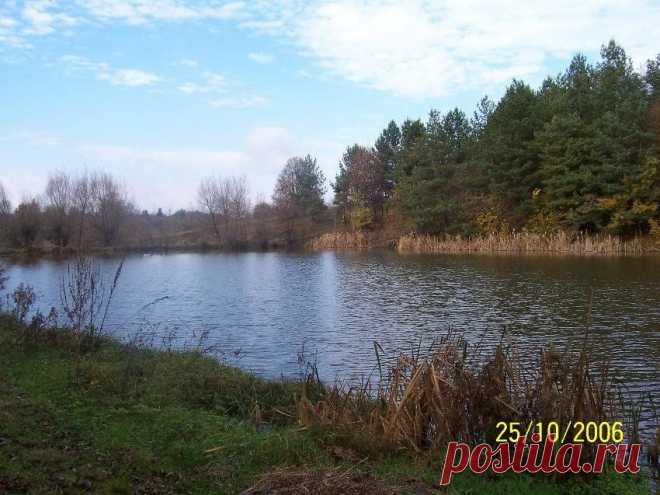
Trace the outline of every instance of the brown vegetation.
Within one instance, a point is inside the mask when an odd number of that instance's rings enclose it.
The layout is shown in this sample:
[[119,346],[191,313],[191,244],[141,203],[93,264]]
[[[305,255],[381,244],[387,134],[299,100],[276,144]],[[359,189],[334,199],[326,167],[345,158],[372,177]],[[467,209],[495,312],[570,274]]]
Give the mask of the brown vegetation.
[[365,249],[373,246],[373,242],[366,232],[332,232],[326,233],[314,239],[307,244],[308,249],[317,250]]
[[[541,349],[537,357],[523,362],[512,348],[498,346],[493,352],[484,354],[458,336],[450,334],[431,348],[426,356],[402,354],[387,375],[382,377],[375,389],[367,382],[361,387],[336,385],[328,390],[324,398],[315,403],[303,397],[299,404],[299,421],[307,427],[331,433],[331,437],[358,451],[405,449],[415,454],[438,453],[451,441],[459,441],[474,445],[484,442],[494,443],[497,435],[496,424],[501,421],[519,422],[525,430],[530,423],[555,421],[563,426],[575,420],[594,421],[620,420],[624,415],[624,408],[606,365],[596,370],[586,346],[581,351],[560,353],[554,350]],[[625,432],[637,432],[636,420],[629,417]]]
[[230,246],[235,246],[246,240],[246,222],[250,215],[250,202],[248,196],[248,189],[245,177],[238,178],[232,177],[224,178],[210,177],[203,180],[198,191],[198,199],[201,207],[209,215],[214,232],[218,242],[225,243]]
[[610,235],[593,236],[582,234],[572,236],[562,232],[546,235],[522,232],[518,233],[508,234],[494,234],[471,238],[466,238],[459,236],[449,236],[441,237],[426,235],[406,235],[400,238],[397,244],[398,253],[459,253],[509,254],[524,255],[544,254],[563,255],[638,255],[658,251],[658,246],[653,244],[651,239],[645,244],[640,237],[626,240]]

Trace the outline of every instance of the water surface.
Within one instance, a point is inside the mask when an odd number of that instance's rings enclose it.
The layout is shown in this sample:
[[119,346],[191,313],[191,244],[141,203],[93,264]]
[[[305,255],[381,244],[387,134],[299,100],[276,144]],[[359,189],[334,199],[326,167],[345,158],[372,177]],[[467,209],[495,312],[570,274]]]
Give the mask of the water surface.
[[[432,341],[452,327],[465,332],[469,339],[495,345],[500,340],[504,327],[531,354],[552,343],[560,346],[572,341],[581,342],[585,332],[591,291],[591,343],[597,355],[610,357],[617,375],[626,380],[631,395],[649,394],[660,404],[660,257],[621,258],[478,256],[400,256],[391,252],[328,252],[309,254],[270,253],[134,255],[127,258],[106,328],[121,337],[150,332],[172,336],[164,340],[181,346],[194,344],[201,333],[208,334],[206,345],[215,344],[231,357],[238,351],[238,365],[266,376],[292,375],[299,371],[298,354],[304,346],[307,356],[317,350],[320,373],[324,379],[349,378],[373,371],[375,363],[374,340],[389,352]],[[10,286],[23,282],[35,286],[42,309],[60,305],[59,289],[67,261],[42,260],[31,264],[15,264],[9,268]],[[117,265],[118,259],[100,259],[105,273],[111,273]]]

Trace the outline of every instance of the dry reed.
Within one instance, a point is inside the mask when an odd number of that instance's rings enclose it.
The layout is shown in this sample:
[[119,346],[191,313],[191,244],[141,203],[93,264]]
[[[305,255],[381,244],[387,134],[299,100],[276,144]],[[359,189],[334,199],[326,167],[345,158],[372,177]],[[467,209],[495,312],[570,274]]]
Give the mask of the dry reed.
[[594,374],[588,351],[562,353],[552,350],[540,350],[536,361],[523,363],[515,353],[499,345],[489,356],[475,351],[460,337],[450,335],[432,348],[428,356],[401,354],[387,376],[373,389],[366,383],[356,387],[337,385],[329,389],[323,399],[314,403],[303,396],[298,405],[298,419],[304,426],[331,433],[333,438],[354,449],[375,451],[401,448],[417,453],[436,452],[446,446],[449,441],[462,441],[473,445],[483,442],[494,443],[497,433],[496,424],[501,421],[520,422],[523,429],[531,423],[555,421],[563,426],[572,421],[620,421],[623,409],[606,366]]
[[469,238],[458,236],[447,236],[443,237],[411,234],[403,236],[398,240],[397,248],[400,253],[473,253],[528,254],[584,255],[640,255],[655,250],[652,246],[645,246],[640,238],[626,240],[610,235],[592,236],[580,234],[573,236],[563,232],[549,235],[543,235],[525,232],[515,232],[510,234],[491,234],[484,236]]
[[307,248],[314,250],[348,249],[365,249],[370,247],[370,240],[368,235],[363,232],[331,232],[322,235],[314,239],[307,243]]

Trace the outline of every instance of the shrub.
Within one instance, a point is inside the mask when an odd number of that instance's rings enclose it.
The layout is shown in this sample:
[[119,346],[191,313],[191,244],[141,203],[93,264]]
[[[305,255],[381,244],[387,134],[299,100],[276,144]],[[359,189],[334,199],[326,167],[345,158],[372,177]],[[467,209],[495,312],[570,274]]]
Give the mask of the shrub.
[[11,300],[13,303],[12,314],[20,323],[24,323],[27,316],[36,300],[36,295],[32,287],[21,283],[13,292],[11,295]]
[[100,265],[91,257],[81,255],[72,263],[68,263],[66,275],[62,279],[60,289],[60,297],[64,313],[68,321],[67,324],[75,334],[79,336],[81,351],[89,347],[94,348],[100,343],[109,309],[123,268],[123,259],[119,264],[112,279],[109,284],[102,275]]

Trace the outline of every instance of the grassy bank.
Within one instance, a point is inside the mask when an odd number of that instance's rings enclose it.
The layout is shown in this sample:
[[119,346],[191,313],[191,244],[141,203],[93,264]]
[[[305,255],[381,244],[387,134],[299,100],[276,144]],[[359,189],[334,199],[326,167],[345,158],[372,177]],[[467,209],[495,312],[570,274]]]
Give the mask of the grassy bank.
[[302,396],[306,403],[328,404],[333,395],[314,381],[298,382],[266,381],[197,353],[168,352],[139,348],[104,339],[96,350],[82,353],[76,337],[69,331],[23,324],[6,315],[0,317],[0,461],[0,493],[242,493],[395,493],[618,494],[649,493],[643,478],[608,475],[557,481],[551,478],[521,476],[479,477],[468,474],[457,476],[448,490],[436,490],[433,486],[439,476],[442,458],[409,454],[406,450],[372,450],[346,444],[340,436],[310,424],[303,427],[298,419]]

